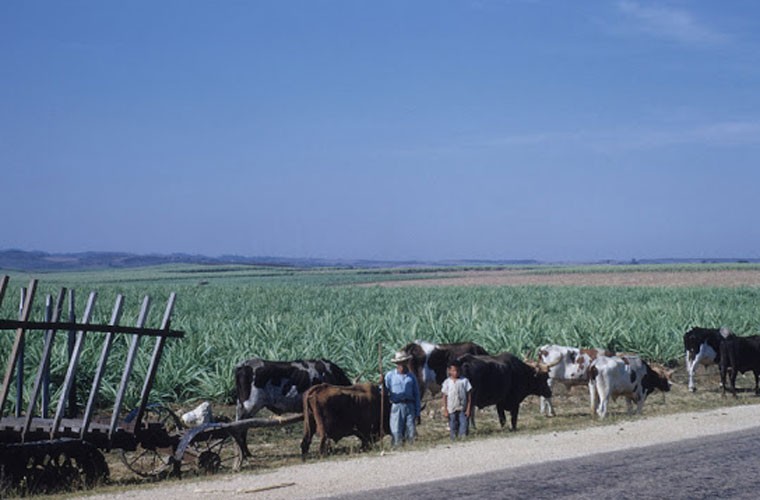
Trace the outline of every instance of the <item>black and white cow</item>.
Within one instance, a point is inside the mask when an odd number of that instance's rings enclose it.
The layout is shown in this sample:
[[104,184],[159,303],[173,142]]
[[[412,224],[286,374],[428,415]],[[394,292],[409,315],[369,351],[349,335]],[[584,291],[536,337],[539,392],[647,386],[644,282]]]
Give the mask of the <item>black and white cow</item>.
[[720,345],[724,340],[732,335],[731,331],[726,328],[709,328],[695,327],[687,331],[683,336],[688,377],[688,389],[693,392],[697,389],[694,381],[694,377],[697,367],[700,365],[707,367],[714,364],[719,366],[720,362]]
[[501,426],[504,427],[506,420],[505,411],[510,411],[510,430],[515,431],[516,427],[520,404],[529,395],[535,395],[550,398],[552,393],[548,383],[548,374],[546,370],[529,365],[510,353],[503,353],[497,356],[475,355],[468,354],[458,358],[462,366],[462,374],[472,383],[472,402],[478,409],[495,404]]
[[[303,410],[303,394],[312,386],[323,383],[341,386],[352,385],[350,381],[343,370],[333,362],[323,359],[315,360],[271,361],[255,358],[240,363],[235,369],[236,396],[236,421],[252,417],[264,407],[276,414],[281,414],[291,412],[295,413]],[[252,456],[246,445],[247,432],[240,436],[239,445],[245,458]]]
[[350,381],[343,370],[333,362],[324,359],[314,360],[280,361],[270,361],[254,358],[238,364],[235,374],[237,402],[236,416],[237,420],[252,417],[264,407],[276,414],[303,411],[303,393],[312,386],[321,383],[328,383],[334,385],[352,385]]
[[600,418],[605,418],[610,398],[614,400],[621,396],[625,397],[629,414],[633,413],[633,403],[637,403],[635,412],[640,414],[647,396],[657,389],[666,392],[670,391],[670,378],[673,372],[657,365],[650,365],[636,355],[621,355],[611,356],[598,356],[593,362],[588,371],[589,375],[589,386],[592,396],[592,405],[598,397],[599,403],[596,412]]
[[433,397],[440,392],[442,384],[447,376],[447,369],[449,362],[454,360],[465,354],[484,355],[489,354],[484,348],[473,342],[468,342],[444,344],[437,344],[421,340],[417,340],[408,344],[397,353],[409,354],[412,358],[409,362],[410,371],[416,375],[420,388],[420,396],[423,397],[428,390]]

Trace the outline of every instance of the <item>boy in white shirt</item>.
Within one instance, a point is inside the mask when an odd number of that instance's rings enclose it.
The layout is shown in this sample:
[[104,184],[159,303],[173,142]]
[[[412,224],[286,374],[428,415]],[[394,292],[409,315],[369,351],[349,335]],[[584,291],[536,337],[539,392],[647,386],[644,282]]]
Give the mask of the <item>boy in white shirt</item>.
[[444,382],[442,386],[443,404],[443,412],[445,417],[448,417],[450,434],[452,441],[456,439],[457,435],[461,438],[466,436],[468,432],[468,420],[471,414],[471,396],[472,386],[467,378],[460,376],[461,365],[456,359],[449,363],[448,370],[449,377]]

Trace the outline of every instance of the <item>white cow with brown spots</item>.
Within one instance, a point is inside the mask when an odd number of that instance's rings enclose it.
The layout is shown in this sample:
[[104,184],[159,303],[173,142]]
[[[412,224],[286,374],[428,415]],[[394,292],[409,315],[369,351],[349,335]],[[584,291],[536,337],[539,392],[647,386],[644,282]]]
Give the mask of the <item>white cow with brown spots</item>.
[[[568,389],[574,386],[589,384],[588,370],[592,362],[600,355],[611,356],[615,353],[602,349],[582,349],[573,347],[554,345],[544,345],[538,349],[538,362],[549,368],[549,379],[548,383],[551,389],[554,383],[561,383]],[[551,398],[540,397],[540,413],[554,417],[555,413]],[[592,415],[595,410],[595,404],[593,398],[593,393],[590,389]]]

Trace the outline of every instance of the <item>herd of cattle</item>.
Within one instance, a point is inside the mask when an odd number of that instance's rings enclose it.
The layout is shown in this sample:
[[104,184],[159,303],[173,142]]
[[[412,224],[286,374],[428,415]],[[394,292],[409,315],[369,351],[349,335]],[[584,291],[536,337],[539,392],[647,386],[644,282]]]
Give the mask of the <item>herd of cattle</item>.
[[[510,430],[516,429],[520,403],[529,395],[540,396],[540,413],[553,417],[552,388],[557,383],[567,386],[588,385],[591,413],[605,418],[610,398],[625,397],[629,414],[636,402],[636,413],[640,413],[647,396],[657,389],[666,392],[670,390],[672,370],[645,361],[634,354],[552,345],[539,347],[536,361],[523,360],[509,353],[491,355],[482,347],[472,342],[445,344],[416,341],[398,351],[410,355],[409,370],[416,375],[422,396],[439,394],[450,360],[460,360],[462,373],[472,384],[472,400],[477,409],[495,405],[501,426],[506,424],[506,410],[510,413]],[[303,411],[304,417],[304,435],[301,445],[302,457],[306,457],[314,434],[320,437],[320,454],[325,453],[329,439],[336,441],[350,435],[358,436],[365,448],[382,432],[389,433],[390,404],[378,385],[372,383],[354,384],[339,366],[327,360],[271,361],[252,359],[237,365],[235,376],[237,400],[237,420],[253,417],[263,407],[277,414]],[[698,366],[719,365],[724,394],[726,389],[726,375],[730,373],[730,390],[736,396],[735,381],[738,372],[754,371],[756,394],[760,372],[760,336],[738,337],[726,329],[709,329],[696,327],[683,334],[690,391],[695,391],[694,374]]]

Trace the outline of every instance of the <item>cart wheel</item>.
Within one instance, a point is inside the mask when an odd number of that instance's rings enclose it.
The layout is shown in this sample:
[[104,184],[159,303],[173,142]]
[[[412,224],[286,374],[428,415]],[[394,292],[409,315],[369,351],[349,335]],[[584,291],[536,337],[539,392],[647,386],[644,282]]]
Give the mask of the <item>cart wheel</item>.
[[[172,473],[172,463],[171,459],[174,449],[168,446],[162,447],[139,443],[134,451],[119,450],[119,455],[122,462],[129,470],[140,477],[149,478],[162,478]],[[149,427],[156,427],[163,428],[168,435],[179,434],[183,427],[180,418],[168,407],[158,404],[146,406],[143,421]]]
[[217,424],[209,424],[201,428],[195,428],[185,434],[177,449],[174,464],[174,472],[180,475],[193,474],[199,474],[204,475],[236,471],[240,469],[244,457],[239,438],[233,433],[223,428],[219,428]]
[[73,439],[54,440],[10,445],[2,450],[5,455],[0,458],[0,488],[0,496],[10,493],[22,496],[51,493],[92,487],[108,478],[108,467],[101,452],[90,443]]

